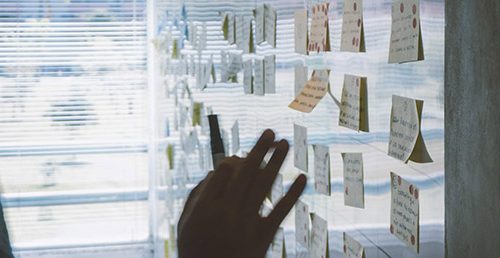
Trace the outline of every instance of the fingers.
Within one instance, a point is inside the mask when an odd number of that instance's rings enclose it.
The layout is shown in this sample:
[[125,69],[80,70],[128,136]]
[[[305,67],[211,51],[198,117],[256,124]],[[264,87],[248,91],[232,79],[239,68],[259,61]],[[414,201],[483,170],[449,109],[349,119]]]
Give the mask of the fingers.
[[255,178],[258,173],[259,167],[267,153],[274,143],[275,134],[272,130],[268,129],[263,132],[263,133],[255,145],[239,168],[237,172],[231,181],[229,187],[228,191],[231,193],[228,197],[230,202],[234,204],[239,203],[245,203],[241,202],[247,197],[245,196],[248,192],[249,186],[252,185]]
[[196,187],[194,187],[192,191],[191,191],[187,200],[184,206],[183,212],[182,213],[178,222],[178,232],[182,232],[182,231],[184,224],[184,220],[188,217],[189,217],[193,209],[197,202],[201,192],[203,192],[203,190],[207,184],[207,183],[213,174],[213,171],[210,171],[205,179],[201,180]]
[[234,176],[239,163],[241,162],[241,158],[236,156],[232,156],[223,160],[220,164],[218,168],[213,172],[213,176],[207,184],[205,191],[205,197],[213,199],[214,198],[219,198],[224,195],[226,191],[231,178]]
[[250,212],[258,211],[262,203],[270,191],[278,173],[286,157],[289,150],[289,145],[287,141],[283,139],[276,144],[276,147],[274,152],[266,167],[260,171],[249,192],[248,197],[247,205]]
[[274,234],[279,227],[281,223],[287,215],[298,199],[302,193],[306,185],[307,180],[305,175],[301,174],[296,179],[285,196],[282,198],[271,212],[267,218],[267,222],[269,223],[269,230]]

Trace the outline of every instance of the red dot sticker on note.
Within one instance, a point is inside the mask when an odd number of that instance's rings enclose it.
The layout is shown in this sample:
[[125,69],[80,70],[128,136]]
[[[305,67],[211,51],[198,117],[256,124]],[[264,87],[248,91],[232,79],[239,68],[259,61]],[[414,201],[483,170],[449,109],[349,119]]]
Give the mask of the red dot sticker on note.
[[412,245],[415,245],[415,237],[413,234],[411,237],[411,241]]
[[418,189],[415,189],[414,192],[415,199],[418,199],[419,196]]
[[412,196],[413,194],[413,185],[410,185],[409,187],[409,191]]
[[345,187],[345,194],[348,195],[348,187]]
[[357,38],[356,41],[356,46],[359,46],[359,38]]
[[402,180],[400,176],[398,176],[398,185],[401,185],[401,180]]
[[324,10],[325,15],[329,14],[328,13],[328,6],[326,6]]
[[321,7],[322,12],[326,11],[325,10],[325,6],[323,4]]
[[354,2],[353,7],[354,11],[358,10],[357,9],[357,4],[358,3]]
[[347,253],[347,249],[345,244],[343,247],[344,253]]
[[415,29],[417,25],[417,21],[415,17],[413,20],[413,28]]
[[415,16],[417,9],[417,8],[415,4],[412,6],[412,11]]
[[326,29],[328,26],[328,21],[329,20],[325,21],[324,26]]
[[361,24],[361,19],[358,19],[357,24],[359,28]]
[[390,227],[390,231],[393,235],[394,231],[394,227],[391,223]]
[[312,10],[313,14],[315,14],[316,9],[315,5]]
[[352,42],[353,47],[354,46],[356,41],[355,37],[353,37]]
[[307,242],[306,236],[304,236],[304,242]]
[[400,12],[403,13],[404,11],[404,5],[402,2],[400,5]]

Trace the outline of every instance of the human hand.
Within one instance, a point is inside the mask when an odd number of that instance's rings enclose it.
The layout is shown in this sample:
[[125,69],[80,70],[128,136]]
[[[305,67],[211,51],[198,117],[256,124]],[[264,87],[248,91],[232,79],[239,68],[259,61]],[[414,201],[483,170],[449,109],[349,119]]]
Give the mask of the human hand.
[[[178,224],[178,249],[180,258],[263,258],[278,228],[303,191],[306,184],[306,176],[299,175],[288,191],[267,217],[261,217],[259,213],[260,208],[271,188],[274,181],[289,150],[289,146],[286,140],[282,140],[276,143],[274,141],[275,136],[272,130],[266,130],[246,158],[240,158],[235,156],[224,159],[216,170],[211,172],[190,194]],[[265,156],[274,145],[274,153],[265,167],[260,167]]]

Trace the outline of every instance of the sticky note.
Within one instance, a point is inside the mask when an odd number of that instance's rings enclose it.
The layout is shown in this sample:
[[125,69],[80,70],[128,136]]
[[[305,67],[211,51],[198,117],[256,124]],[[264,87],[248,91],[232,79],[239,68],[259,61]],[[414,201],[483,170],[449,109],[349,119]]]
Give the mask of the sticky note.
[[310,225],[309,218],[309,209],[308,205],[299,199],[296,204],[295,211],[295,235],[297,243],[301,245],[308,250],[309,246],[310,233],[309,229]]
[[237,74],[242,70],[243,66],[242,56],[241,53],[236,53],[230,52],[229,55],[228,70],[227,72],[228,76],[228,80],[232,82],[237,82]]
[[423,104],[423,100],[418,100],[394,95],[392,97],[392,103],[390,127],[390,134],[388,151],[388,155],[406,163],[409,160],[420,163],[425,163],[432,162],[432,160],[425,145],[421,132],[421,120]]
[[252,59],[250,59],[248,60],[243,62],[243,81],[244,93],[247,94],[252,94],[253,92],[253,74]]
[[294,28],[295,42],[294,40],[295,48],[295,52],[299,54],[306,55],[307,55],[308,35],[308,19],[307,10],[296,10],[294,13]]
[[299,169],[305,172],[309,171],[308,170],[308,153],[307,132],[307,128],[296,124],[294,124],[294,166]]
[[236,27],[236,39],[235,39],[237,47],[245,53],[249,53],[253,52],[253,42],[251,41],[252,37],[252,18],[248,16],[237,15],[235,19]]
[[313,145],[314,153],[314,188],[316,192],[322,194],[327,195],[331,195],[330,176],[330,160],[329,147],[322,145]]
[[391,31],[389,55],[389,63],[399,63],[424,60],[424,53],[420,23],[420,0],[393,0],[392,7],[392,18]]
[[339,125],[348,128],[358,131],[369,132],[368,113],[367,86],[367,78],[363,77],[345,74],[342,92],[340,109],[339,120]]
[[365,258],[365,254],[364,247],[357,241],[346,233],[344,231],[343,236],[343,258]]
[[281,174],[277,174],[276,178],[273,184],[270,195],[270,200],[274,207],[278,203],[283,196],[284,191],[283,188],[283,177]]
[[263,4],[258,6],[253,12],[255,19],[255,38],[257,45],[265,41],[273,47],[276,47],[276,31],[277,13],[275,9],[271,5],[267,4]]
[[254,62],[254,93],[255,95],[264,96],[264,72],[265,74],[264,67],[264,60],[262,59],[255,59]]
[[314,70],[310,80],[306,84],[303,88],[300,93],[289,105],[289,107],[296,110],[301,112],[310,113],[324,96],[325,96],[328,90],[329,84],[329,70]]
[[276,74],[276,68],[275,59],[276,59],[275,55],[269,55],[264,57],[264,68],[265,72],[264,79],[264,84],[265,94],[274,93],[276,93],[276,84],[275,86],[276,77],[275,72]]
[[220,82],[227,82],[228,80],[228,55],[225,50],[221,50],[220,53],[221,58],[220,69],[220,78],[221,76]]
[[342,153],[343,163],[344,192],[344,205],[349,206],[360,208],[364,208],[364,173],[363,166],[362,153]]
[[408,245],[411,249],[417,253],[419,252],[419,190],[416,186],[405,180],[395,173],[391,172],[391,201],[390,224],[390,232],[402,241]]
[[229,44],[234,44],[235,42],[235,17],[234,13],[228,12],[224,13],[223,14],[222,28],[224,39],[228,41]]
[[312,6],[312,17],[308,47],[308,52],[317,52],[330,51],[329,20],[328,14],[329,8],[329,3],[323,3]]
[[312,231],[311,229],[311,239],[310,258],[329,258],[328,230],[328,226],[327,221],[316,214],[311,212]]
[[302,89],[307,82],[308,78],[308,70],[307,66],[304,65],[300,63],[301,64],[296,64],[294,67],[294,73],[295,79],[294,83],[295,87],[294,86],[295,92],[295,97],[297,97],[300,93]]
[[286,258],[287,256],[286,252],[285,237],[284,230],[281,226],[277,231],[274,238],[272,245],[272,258]]
[[239,125],[238,120],[236,120],[233,125],[231,129],[232,141],[232,153],[235,154],[239,151],[240,147],[239,127]]
[[344,0],[343,17],[342,29],[341,36],[341,43],[340,50],[348,52],[365,52],[365,46],[363,18],[363,0]]

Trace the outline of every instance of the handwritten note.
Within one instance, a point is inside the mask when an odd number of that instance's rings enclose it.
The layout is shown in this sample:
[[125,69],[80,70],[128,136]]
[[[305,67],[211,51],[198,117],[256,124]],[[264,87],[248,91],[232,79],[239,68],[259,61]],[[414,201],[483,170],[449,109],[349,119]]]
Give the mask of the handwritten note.
[[301,64],[296,64],[294,68],[295,82],[294,80],[295,88],[295,97],[297,97],[300,93],[302,89],[307,82],[308,74],[308,68],[302,64],[300,63]]
[[314,188],[316,192],[322,194],[329,195],[331,194],[330,177],[330,160],[329,147],[322,145],[313,145],[314,153]]
[[399,96],[393,95],[392,99],[392,103],[390,127],[390,134],[388,151],[388,155],[407,163],[409,160],[420,163],[433,162],[427,150],[421,134],[421,117],[423,105],[423,101]]
[[403,179],[395,173],[391,172],[391,193],[390,232],[408,245],[413,250],[417,253],[419,252],[419,189],[414,185]]
[[330,51],[329,20],[328,15],[329,7],[329,3],[323,3],[312,6],[312,17],[308,49],[309,52],[317,52]]
[[250,59],[248,60],[243,62],[243,79],[244,93],[247,94],[252,94],[253,92],[253,77],[252,60]]
[[309,209],[307,204],[300,200],[296,202],[295,215],[295,230],[296,241],[303,247],[307,249],[309,248],[309,229],[310,225],[309,218]]
[[311,237],[311,246],[310,250],[311,258],[329,258],[328,230],[328,225],[326,220],[320,217],[317,214],[313,213],[311,215],[312,226]]
[[264,56],[264,70],[265,68],[264,83],[265,92],[266,94],[271,93],[276,93],[276,84],[275,86],[276,77],[275,72],[276,74],[276,68],[275,59],[276,59],[275,55]]
[[327,93],[329,84],[329,70],[314,70],[311,78],[306,84],[303,88],[301,92],[289,105],[289,107],[298,111],[303,112],[310,113],[324,96]]
[[344,0],[343,18],[340,50],[350,52],[365,52],[364,32],[363,19],[363,0]]
[[232,139],[232,153],[235,154],[239,151],[240,147],[239,127],[239,125],[238,120],[236,120],[233,125],[231,129]]
[[343,249],[344,253],[343,254],[343,258],[365,258],[365,252],[363,246],[357,241],[346,233],[344,231],[343,236],[343,244],[344,242]]
[[389,56],[389,63],[399,63],[424,60],[424,54],[421,29],[420,24],[420,0],[393,0],[392,7],[392,19],[391,32]]
[[283,196],[284,191],[283,188],[283,177],[281,174],[277,174],[276,178],[273,184],[270,195],[270,200],[274,207],[277,203],[278,203]]
[[249,53],[253,52],[253,47],[251,39],[252,39],[252,22],[251,17],[238,15],[240,16],[236,16],[235,20],[236,24],[236,44],[238,48],[239,49],[243,51],[243,53]]
[[296,124],[294,124],[294,163],[295,167],[305,172],[309,171],[308,170],[308,155],[307,132],[307,128]]
[[228,41],[229,44],[234,44],[235,42],[235,17],[234,13],[228,12],[227,12],[223,14],[222,30],[223,32],[224,39]]
[[295,52],[299,54],[307,55],[308,32],[308,19],[307,10],[297,10],[294,14],[294,24],[295,46]]
[[286,258],[287,256],[286,252],[285,237],[284,230],[281,226],[277,231],[274,238],[272,245],[272,253],[271,257],[274,258]]
[[265,41],[273,47],[276,47],[276,29],[277,13],[271,5],[267,4],[263,4],[258,6],[253,12],[255,19],[256,32],[255,35],[256,39],[256,43],[259,44]]
[[369,132],[368,113],[367,88],[367,81],[366,77],[362,77],[346,74],[344,77],[344,82],[341,99],[339,119],[339,126],[346,127],[358,131],[362,131]]
[[221,76],[220,82],[227,82],[229,76],[228,75],[228,55],[225,50],[221,50],[220,54],[221,58],[220,69],[220,78]]
[[342,153],[343,162],[344,188],[344,205],[360,208],[364,208],[364,184],[363,180],[364,176],[363,166],[362,153]]
[[264,91],[264,72],[265,74],[264,67],[264,60],[262,59],[255,59],[254,62],[255,62],[254,67],[254,91],[255,95],[264,96],[265,92]]

